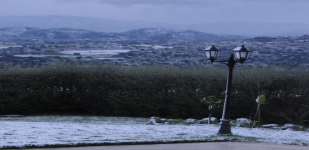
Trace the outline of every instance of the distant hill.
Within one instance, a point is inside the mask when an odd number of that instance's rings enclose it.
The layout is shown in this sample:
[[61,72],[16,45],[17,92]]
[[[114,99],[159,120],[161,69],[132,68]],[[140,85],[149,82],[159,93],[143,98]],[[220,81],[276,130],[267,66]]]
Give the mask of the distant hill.
[[92,38],[99,38],[104,36],[104,34],[91,31],[76,29],[68,29],[64,28],[50,29],[29,28],[28,27],[24,28],[20,28],[14,27],[16,28],[10,27],[12,28],[1,28],[0,31],[0,39],[3,40],[32,40],[36,39],[43,40],[74,40]]
[[[248,61],[248,64],[265,67],[271,65],[286,66],[290,67],[297,66],[308,68],[309,64],[309,55],[308,51],[309,43],[309,35],[297,36],[277,36],[271,37],[263,36],[251,38],[247,38],[236,36],[223,36],[188,30],[174,30],[163,28],[143,28],[121,32],[100,32],[81,29],[61,28],[53,28],[47,29],[24,27],[11,27],[9,28],[0,28],[0,41],[8,41],[14,43],[21,43],[21,45],[30,41],[35,46],[45,42],[50,42],[54,43],[66,41],[71,41],[82,44],[84,43],[80,41],[95,41],[98,43],[107,43],[114,44],[120,42],[124,45],[129,45],[133,46],[142,45],[163,46],[168,45],[174,48],[169,49],[159,50],[153,47],[149,49],[152,53],[145,53],[145,51],[136,51],[133,53],[123,54],[122,57],[126,58],[126,64],[176,64],[181,66],[194,65],[200,65],[204,63],[204,57],[199,50],[199,47],[203,47],[210,44],[209,43],[217,45],[222,51],[222,56],[229,56],[230,52],[236,45],[245,44],[252,52]],[[161,59],[168,57],[170,59]],[[178,45],[183,47],[179,48],[178,49]]]
[[150,40],[156,42],[162,42],[166,41],[177,42],[182,42],[203,41],[218,41],[230,39],[232,37],[224,36],[220,36],[218,35],[205,33],[191,30],[186,30],[180,31],[172,30],[161,28],[144,28],[140,29],[132,30],[126,32],[120,33],[128,39],[133,40],[142,41],[146,41]]
[[125,31],[129,29],[139,28],[144,27],[149,25],[148,23],[148,25],[142,22],[137,23],[125,21],[120,21],[108,19],[96,18],[86,17],[64,16],[0,16],[0,28],[11,27],[15,28],[28,27],[39,28],[43,29],[56,28],[64,28],[83,29],[95,31],[114,32],[118,32]]
[[144,28],[162,28],[162,27],[171,29],[184,30],[191,29],[202,32],[222,35],[229,34],[234,35],[257,36],[281,36],[296,35],[300,35],[308,33],[309,29],[309,25],[304,23],[300,23],[262,22],[231,22],[227,21],[219,22],[215,22],[193,23],[189,22],[185,24],[154,22],[149,21],[145,22],[141,21],[132,21],[122,20],[122,21],[110,19],[89,17],[67,16],[0,16],[0,28],[9,27],[29,27],[45,29],[54,28],[67,28],[82,29],[101,32],[124,32],[128,30]]
[[132,41],[136,41],[167,42],[177,42],[208,41],[218,41],[235,39],[239,39],[242,37],[234,36],[221,36],[195,31],[190,30],[180,31],[171,30],[162,28],[144,28],[117,33],[108,32],[99,32],[86,30],[82,29],[60,28],[54,28],[46,29],[23,27],[12,27],[8,28],[0,28],[0,40],[32,40],[34,39],[51,41],[49,40],[87,40],[85,39],[92,40],[117,40]]

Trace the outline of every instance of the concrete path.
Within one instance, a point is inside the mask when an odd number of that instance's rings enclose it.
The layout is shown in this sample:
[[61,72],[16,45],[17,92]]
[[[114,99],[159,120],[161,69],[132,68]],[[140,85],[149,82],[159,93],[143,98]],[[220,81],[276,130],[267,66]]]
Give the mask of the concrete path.
[[309,147],[298,146],[282,145],[267,144],[251,143],[231,143],[227,142],[225,143],[221,142],[223,143],[204,143],[182,144],[169,144],[147,145],[141,145],[119,146],[105,146],[89,147],[67,148],[42,149],[35,149],[38,150],[309,150]]

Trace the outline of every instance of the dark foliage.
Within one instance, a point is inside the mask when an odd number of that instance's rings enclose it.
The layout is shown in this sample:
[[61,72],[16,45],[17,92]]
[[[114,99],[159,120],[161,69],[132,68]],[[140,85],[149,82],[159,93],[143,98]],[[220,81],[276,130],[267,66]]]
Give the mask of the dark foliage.
[[[58,114],[91,115],[126,116],[142,117],[157,116],[176,118],[185,118],[189,117],[198,118],[208,117],[208,103],[206,102],[208,97],[216,97],[219,99],[224,99],[225,77],[225,73],[222,69],[210,68],[188,69],[187,70],[174,68],[147,67],[138,67],[104,66],[100,67],[96,66],[59,66],[42,69],[21,69],[6,71],[2,71],[0,78],[0,114],[46,115]],[[241,69],[244,71],[236,70],[232,103],[232,118],[241,117],[253,117],[256,110],[256,105],[255,98],[260,94],[264,94],[268,97],[268,102],[262,109],[262,118],[264,122],[275,122],[279,123],[290,122],[308,124],[309,116],[309,73],[304,71],[276,71],[269,69]],[[222,107],[217,107],[212,111],[216,117],[220,117]]]

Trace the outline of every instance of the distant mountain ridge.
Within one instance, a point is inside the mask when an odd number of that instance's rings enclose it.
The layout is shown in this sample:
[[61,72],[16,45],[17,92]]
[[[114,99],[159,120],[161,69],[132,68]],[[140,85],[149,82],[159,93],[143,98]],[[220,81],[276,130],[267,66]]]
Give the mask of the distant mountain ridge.
[[243,22],[239,21],[233,22],[229,21],[211,22],[213,21],[199,23],[193,22],[187,22],[183,24],[170,22],[169,23],[163,22],[158,22],[134,20],[120,20],[103,18],[93,17],[69,16],[46,15],[46,16],[0,16],[0,28],[9,27],[30,27],[46,29],[55,28],[70,28],[83,29],[101,32],[124,32],[128,30],[137,29],[148,27],[155,28],[161,27],[181,30],[192,29],[203,32],[208,33],[223,35],[227,34],[230,35],[255,36],[283,36],[281,35],[297,36],[308,33],[309,29],[309,25],[305,23],[300,22],[292,22],[288,23],[284,22]]
[[125,32],[122,33],[126,38],[134,40],[145,41],[150,40],[158,42],[167,41],[171,40],[172,41],[216,41],[225,40],[228,38],[226,37],[220,36],[218,35],[205,33],[197,31],[189,30],[181,30],[183,31],[172,30],[161,28],[143,28],[141,29],[132,30]]
[[129,28],[140,28],[144,26],[148,26],[146,24],[142,23],[137,24],[133,22],[127,22],[108,19],[96,18],[87,17],[69,16],[0,16],[0,28],[12,27],[16,28],[20,28],[29,27],[45,29],[56,28],[68,28],[85,29],[89,30],[90,29],[94,31],[106,31],[111,32],[120,31],[125,31]]
[[94,40],[114,40],[116,39],[130,41],[142,41],[163,42],[169,41],[173,42],[190,41],[216,41],[236,39],[240,39],[242,37],[232,36],[222,36],[211,34],[195,31],[189,30],[179,31],[162,28],[144,28],[132,30],[124,32],[117,33],[109,32],[99,32],[86,30],[82,29],[60,28],[55,28],[45,29],[25,27],[12,27],[8,28],[0,28],[0,40],[36,40],[34,39],[43,40],[87,40],[85,39]]

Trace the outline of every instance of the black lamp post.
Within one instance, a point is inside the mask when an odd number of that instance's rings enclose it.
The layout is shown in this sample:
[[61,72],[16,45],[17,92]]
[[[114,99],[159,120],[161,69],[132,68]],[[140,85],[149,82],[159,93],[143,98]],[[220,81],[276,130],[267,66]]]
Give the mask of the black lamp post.
[[247,59],[250,51],[243,45],[234,49],[230,56],[227,60],[218,60],[219,53],[219,49],[218,49],[213,45],[205,49],[206,55],[208,59],[211,63],[216,62],[222,63],[227,65],[229,70],[228,74],[226,87],[225,98],[222,116],[220,124],[220,128],[218,134],[223,135],[229,135],[233,133],[231,133],[230,116],[230,108],[231,92],[232,84],[233,72],[234,68],[237,63],[244,63]]

